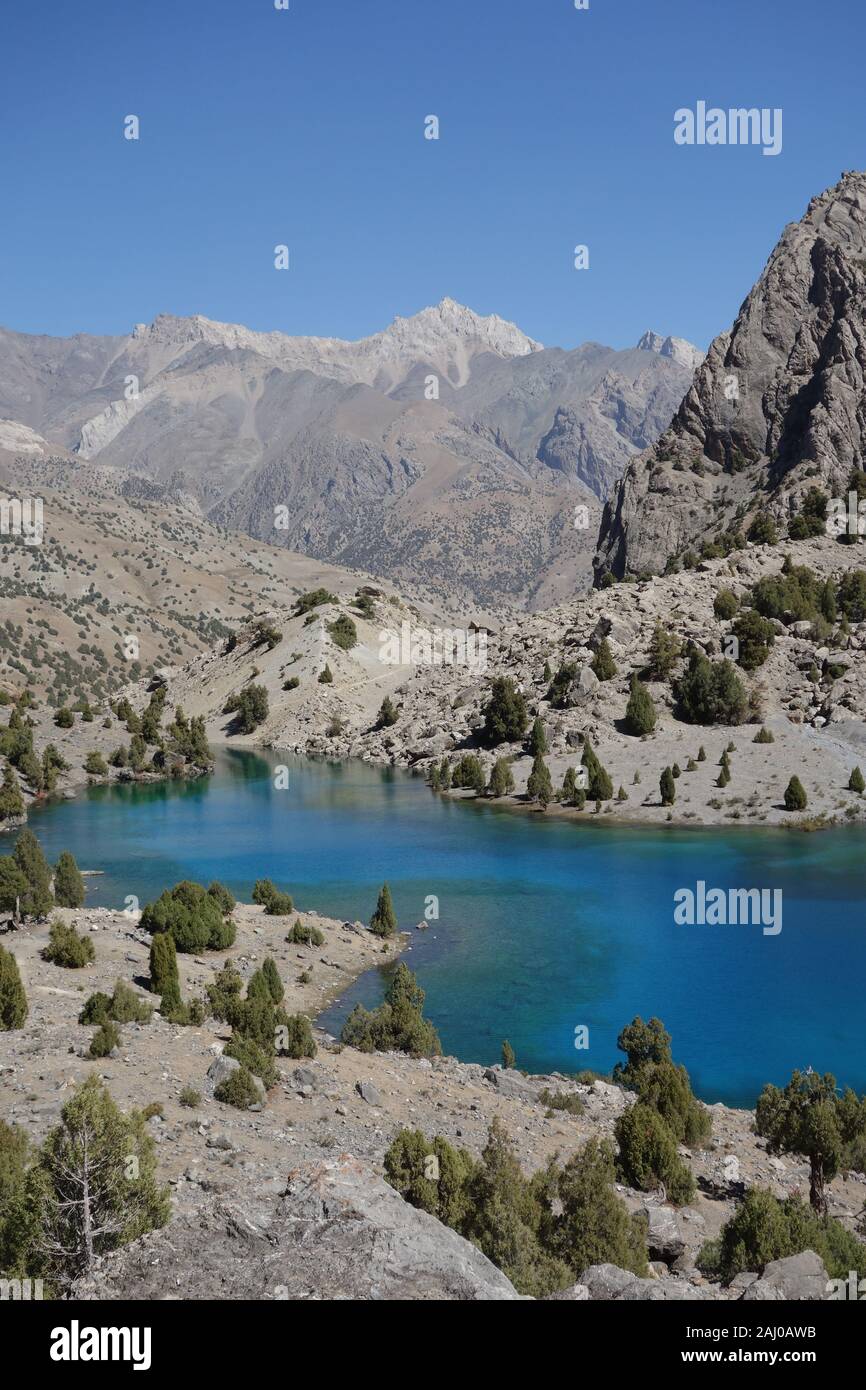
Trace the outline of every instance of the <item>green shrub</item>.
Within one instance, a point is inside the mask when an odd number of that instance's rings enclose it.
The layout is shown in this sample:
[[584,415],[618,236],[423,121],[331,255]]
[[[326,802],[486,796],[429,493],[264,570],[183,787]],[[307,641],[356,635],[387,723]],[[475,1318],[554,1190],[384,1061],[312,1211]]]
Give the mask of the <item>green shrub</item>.
[[752,607],[743,611],[732,625],[732,632],[739,645],[738,663],[744,670],[751,671],[759,668],[767,659],[775,640],[775,633],[772,622],[762,616]]
[[762,726],[756,733],[752,741],[754,744],[771,744],[775,742],[773,732]]
[[214,881],[209,884],[207,891],[210,896],[214,898],[223,916],[229,916],[234,910],[236,906],[236,901],[231,891],[218,881]]
[[328,684],[333,682],[333,675],[327,662],[325,666],[318,677],[318,683]]
[[293,612],[295,616],[305,615],[317,607],[328,604],[334,604],[338,602],[337,597],[322,587],[302,595],[295,601]]
[[747,707],[746,694],[733,665],[728,660],[712,663],[694,647],[690,654],[687,669],[674,688],[678,700],[680,717],[691,723],[704,724],[739,724],[745,716]]
[[249,1070],[241,1065],[216,1087],[213,1095],[216,1100],[242,1110],[247,1110],[253,1105],[261,1102],[260,1092]]
[[735,595],[730,589],[722,588],[716,594],[713,605],[715,616],[723,621],[733,619],[739,607],[739,602]]
[[297,944],[317,946],[322,946],[325,942],[324,933],[317,927],[313,925],[305,926],[298,918],[285,939],[290,944]]
[[778,544],[778,530],[770,514],[762,511],[757,514],[747,532],[747,539],[754,543],[773,545]]
[[179,1097],[179,1103],[182,1107],[189,1108],[197,1108],[201,1103],[201,1093],[193,1087],[187,1085],[182,1088]]
[[0,945],[0,1031],[11,1031],[22,1027],[28,1015],[28,1004],[15,957]]
[[341,1041],[362,1051],[401,1051],[413,1056],[441,1056],[441,1044],[434,1026],[423,1017],[424,992],[404,963],[399,962],[383,1004],[377,1009],[369,1012],[357,1004],[343,1026]]
[[503,1068],[508,1069],[513,1069],[516,1064],[516,1056],[513,1048],[507,1039],[503,1041],[501,1051],[501,1060]]
[[317,1047],[313,1035],[310,1019],[301,1013],[288,1016],[278,1029],[277,1046],[280,1054],[294,1059],[313,1058],[317,1055]]
[[108,765],[100,752],[96,751],[92,751],[87,754],[84,765],[84,771],[88,776],[99,777],[107,776],[109,771]]
[[91,963],[95,958],[95,950],[91,938],[78,934],[73,926],[64,924],[60,919],[56,919],[51,923],[49,943],[41,952],[42,959],[65,968],[81,968]]
[[278,1081],[278,1074],[273,1059],[273,1050],[259,1043],[254,1039],[236,1031],[224,1048],[224,1055],[233,1058],[252,1074],[259,1077],[266,1089],[270,1089]]
[[462,788],[474,790],[478,796],[483,795],[486,785],[483,767],[477,754],[463,754],[454,767],[452,775],[452,784],[454,788]]
[[625,1112],[616,1123],[615,1134],[619,1149],[619,1168],[624,1182],[643,1191],[653,1191],[663,1184],[668,1199],[677,1206],[691,1202],[695,1189],[694,1179],[677,1153],[677,1143],[670,1129],[656,1110],[639,1100]]
[[98,1059],[106,1057],[120,1044],[120,1033],[118,1028],[111,1020],[106,1020],[100,1026],[91,1040],[87,1056],[92,1059]]
[[666,680],[681,654],[681,643],[676,634],[669,632],[657,621],[651,638],[647,668],[647,675],[657,680]]
[[855,766],[850,775],[847,788],[861,795],[866,788],[866,782],[860,769],[859,766]]
[[350,651],[357,643],[357,629],[352,619],[347,614],[340,614],[333,622],[327,625],[327,629],[334,643],[343,650]]
[[209,949],[226,949],[234,942],[236,926],[229,920],[225,920],[217,899],[198,884],[190,881],[184,881],[163,893],[157,901],[146,906],[141,917],[141,928],[151,933],[170,932],[179,952],[194,953]]
[[235,724],[238,731],[244,734],[250,734],[267,719],[269,712],[269,701],[267,689],[264,685],[249,684],[238,694],[230,698],[223,710],[227,713],[236,713]]
[[809,1250],[819,1254],[831,1278],[846,1278],[852,1269],[861,1278],[866,1277],[866,1246],[834,1218],[820,1218],[795,1196],[780,1200],[763,1188],[752,1188],[724,1226],[718,1239],[705,1245],[699,1258],[699,1268],[727,1283],[741,1273],[755,1271],[762,1273],[768,1263]]
[[398,721],[399,713],[397,709],[389,697],[385,697],[382,702],[377,716],[376,727],[380,729],[391,727]]

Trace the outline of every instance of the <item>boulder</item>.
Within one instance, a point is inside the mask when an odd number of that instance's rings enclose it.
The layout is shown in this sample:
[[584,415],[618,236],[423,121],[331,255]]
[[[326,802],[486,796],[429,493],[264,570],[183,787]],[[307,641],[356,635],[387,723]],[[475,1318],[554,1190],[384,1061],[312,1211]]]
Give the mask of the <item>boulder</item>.
[[762,1275],[747,1287],[742,1296],[743,1301],[815,1301],[827,1299],[829,1294],[829,1276],[821,1258],[813,1251],[808,1250],[770,1263],[765,1267]]
[[393,1188],[364,1164],[345,1153],[335,1160],[313,1160],[292,1171],[281,1195],[270,1191],[273,1184],[250,1180],[230,1196],[212,1194],[192,1212],[178,1213],[167,1228],[154,1231],[102,1260],[94,1274],[76,1282],[70,1294],[77,1299],[163,1300],[167,1295],[183,1300],[426,1301],[517,1301],[520,1297],[508,1279],[478,1249],[434,1217],[407,1204]]

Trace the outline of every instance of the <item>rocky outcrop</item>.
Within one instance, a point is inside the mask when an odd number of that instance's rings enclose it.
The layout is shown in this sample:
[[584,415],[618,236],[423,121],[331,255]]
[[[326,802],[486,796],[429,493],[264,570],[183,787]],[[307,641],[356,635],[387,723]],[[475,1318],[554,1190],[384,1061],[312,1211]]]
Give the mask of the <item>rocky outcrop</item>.
[[214,1199],[173,1222],[169,1229],[152,1233],[102,1261],[95,1275],[73,1286],[73,1298],[102,1300],[203,1299],[512,1301],[520,1298],[508,1279],[475,1247],[433,1217],[408,1205],[381,1177],[349,1155],[334,1160],[306,1163],[290,1173],[283,1194],[269,1197],[254,1188],[238,1189],[231,1201]]
[[616,576],[661,573],[669,559],[733,526],[743,529],[758,506],[765,506],[782,522],[794,511],[807,488],[820,483],[833,496],[841,496],[851,467],[862,459],[866,438],[866,172],[849,172],[831,189],[812,200],[802,220],[786,228],[765,269],[743,305],[732,329],[717,336],[670,426],[650,449],[632,462],[604,508],[596,571],[611,570]]

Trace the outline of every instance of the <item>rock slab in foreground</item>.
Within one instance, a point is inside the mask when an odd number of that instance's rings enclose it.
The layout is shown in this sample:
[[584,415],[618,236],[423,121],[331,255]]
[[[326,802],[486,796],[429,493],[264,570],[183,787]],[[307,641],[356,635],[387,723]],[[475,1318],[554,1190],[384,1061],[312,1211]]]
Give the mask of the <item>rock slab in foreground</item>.
[[520,1299],[509,1280],[475,1247],[433,1217],[408,1205],[380,1176],[348,1154],[333,1161],[308,1163],[291,1172],[285,1194],[270,1201],[209,1202],[189,1215],[178,1216],[165,1231],[154,1232],[105,1260],[92,1277],[77,1281],[71,1296],[86,1299],[252,1299],[496,1301]]

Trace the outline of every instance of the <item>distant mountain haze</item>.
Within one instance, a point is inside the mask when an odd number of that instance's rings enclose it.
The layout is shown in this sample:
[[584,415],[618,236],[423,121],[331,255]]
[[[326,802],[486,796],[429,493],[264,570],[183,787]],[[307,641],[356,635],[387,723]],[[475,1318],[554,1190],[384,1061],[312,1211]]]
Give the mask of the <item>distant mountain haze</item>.
[[197,501],[204,515],[221,524],[328,561],[393,578],[444,600],[532,608],[543,607],[588,587],[603,501],[635,455],[652,444],[669,422],[702,358],[696,347],[648,331],[633,349],[618,351],[590,342],[570,351],[546,348],[497,315],[483,317],[448,298],[359,342],[258,332],[204,318],[161,315],[123,337],[50,338],[0,330],[0,414],[84,459],[138,473]]

